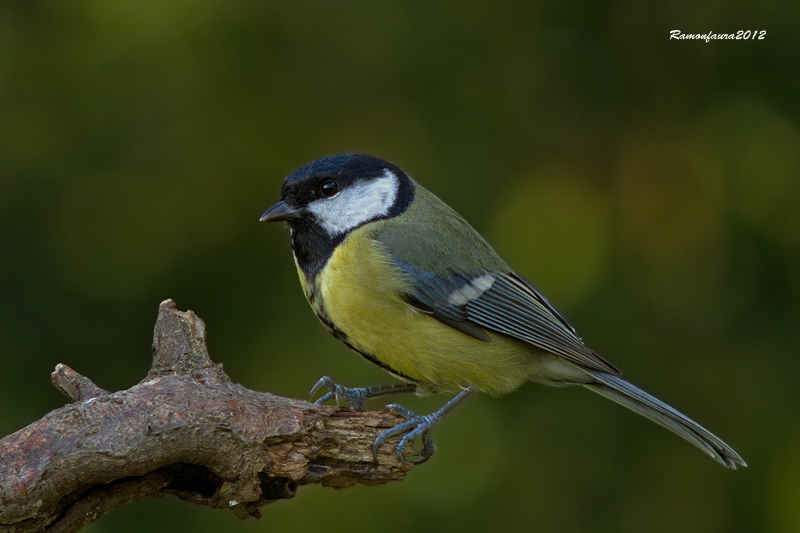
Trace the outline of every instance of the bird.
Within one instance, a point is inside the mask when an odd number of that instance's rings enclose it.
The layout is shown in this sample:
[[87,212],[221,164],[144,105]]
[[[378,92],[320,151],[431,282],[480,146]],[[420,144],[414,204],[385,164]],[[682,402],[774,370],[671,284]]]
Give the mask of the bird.
[[[366,399],[392,393],[447,393],[455,395],[438,410],[428,415],[418,415],[394,403],[386,407],[407,419],[378,435],[371,449],[376,462],[379,448],[392,436],[403,435],[394,451],[402,463],[417,464],[428,460],[435,451],[430,429],[474,391],[496,396],[513,391],[527,381],[548,385],[584,387],[653,421],[690,442],[730,469],[747,464],[730,446],[690,418],[623,379],[618,368],[585,345],[572,326],[529,282],[510,268],[486,241],[464,218],[392,163],[370,155],[349,153],[322,157],[295,170],[283,182],[280,200],[260,217],[260,221],[288,223],[294,260],[303,292],[318,318],[338,340],[401,380],[400,384],[348,388],[324,376],[312,387],[311,396],[324,387],[327,391],[316,402],[339,401],[361,410]],[[422,444],[418,459],[407,460],[406,448],[419,436]]]

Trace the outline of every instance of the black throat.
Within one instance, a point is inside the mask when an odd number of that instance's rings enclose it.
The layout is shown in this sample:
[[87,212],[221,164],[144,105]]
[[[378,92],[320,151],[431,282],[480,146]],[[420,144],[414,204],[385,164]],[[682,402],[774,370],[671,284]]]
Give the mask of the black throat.
[[308,281],[313,282],[319,272],[328,261],[336,247],[343,241],[347,234],[342,234],[332,238],[312,217],[304,217],[295,221],[290,222],[292,236],[291,241],[292,248],[298,265]]

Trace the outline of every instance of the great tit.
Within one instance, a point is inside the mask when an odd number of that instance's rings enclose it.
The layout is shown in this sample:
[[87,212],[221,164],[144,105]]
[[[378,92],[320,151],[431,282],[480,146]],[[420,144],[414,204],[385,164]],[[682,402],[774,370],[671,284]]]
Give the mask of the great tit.
[[[312,388],[312,396],[321,386],[330,390],[317,401],[337,399],[359,410],[366,398],[398,392],[455,392],[455,396],[432,415],[418,416],[396,405],[388,406],[408,420],[380,434],[373,446],[373,455],[389,436],[405,433],[395,451],[400,462],[423,462],[435,451],[429,431],[452,408],[475,390],[497,395],[514,390],[527,380],[552,385],[579,385],[612,400],[675,432],[728,468],[747,465],[730,446],[688,417],[622,379],[617,368],[585,345],[567,321],[532,285],[516,274],[463,218],[392,163],[368,155],[342,154],[318,159],[294,171],[283,183],[281,201],[264,213],[260,221],[287,221],[290,230],[292,251],[303,291],[315,313],[335,337],[372,362],[403,380],[403,384],[363,388],[345,388],[324,377]],[[406,461],[404,447],[421,435],[423,444],[418,461]]]

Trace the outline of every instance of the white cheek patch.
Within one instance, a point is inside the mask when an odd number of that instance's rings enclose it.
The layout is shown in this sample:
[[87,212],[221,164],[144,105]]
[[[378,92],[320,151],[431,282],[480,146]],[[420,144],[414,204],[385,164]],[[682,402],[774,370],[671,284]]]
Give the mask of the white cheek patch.
[[398,193],[399,181],[395,174],[387,169],[381,177],[366,181],[358,182],[342,190],[338,195],[331,198],[315,200],[308,205],[308,209],[331,237],[339,236],[368,221],[388,214],[395,202]]
[[469,283],[451,293],[448,298],[448,303],[455,306],[462,306],[477,298],[492,286],[496,278],[495,274],[488,273],[473,280]]

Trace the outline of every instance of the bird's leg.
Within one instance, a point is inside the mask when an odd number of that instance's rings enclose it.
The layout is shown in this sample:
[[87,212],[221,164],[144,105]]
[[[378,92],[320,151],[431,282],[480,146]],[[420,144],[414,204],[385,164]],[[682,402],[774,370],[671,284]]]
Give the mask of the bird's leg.
[[[419,464],[428,460],[436,450],[431,437],[431,428],[457,405],[473,392],[475,388],[471,386],[464,389],[451,399],[437,411],[429,415],[419,416],[401,406],[394,404],[387,406],[390,410],[407,418],[407,420],[381,433],[376,439],[373,445],[373,458],[377,463],[377,452],[379,447],[389,438],[395,435],[407,432],[398,444],[396,450],[397,459],[406,464]],[[421,458],[413,461],[406,460],[404,456],[405,447],[418,436],[422,437],[423,446],[420,452]]]
[[360,388],[348,388],[335,384],[328,376],[323,377],[315,384],[310,393],[312,399],[314,395],[321,387],[326,387],[329,391],[315,401],[315,404],[322,404],[330,400],[335,399],[338,406],[340,400],[355,410],[362,410],[364,401],[369,398],[396,393],[417,392],[417,385],[408,383]]

